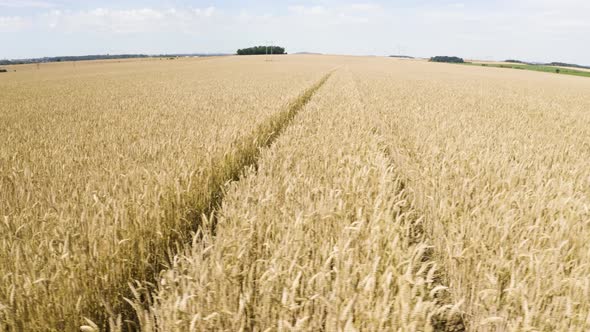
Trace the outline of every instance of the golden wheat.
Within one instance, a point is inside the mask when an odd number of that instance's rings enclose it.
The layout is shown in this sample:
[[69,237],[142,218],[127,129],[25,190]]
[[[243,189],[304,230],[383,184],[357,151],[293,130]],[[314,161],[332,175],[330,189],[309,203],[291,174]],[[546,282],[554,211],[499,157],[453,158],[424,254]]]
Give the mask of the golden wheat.
[[258,59],[224,58],[206,61],[98,63],[81,63],[75,67],[68,65],[42,65],[40,70],[19,71],[0,82],[0,97],[2,101],[0,142],[0,216],[0,331],[5,327],[18,330],[72,330],[88,323],[82,318],[87,317],[103,327],[107,317],[116,320],[123,309],[123,296],[131,296],[127,283],[137,280],[151,280],[177,241],[184,241],[195,227],[196,214],[205,211],[211,203],[214,189],[239,169],[238,150],[244,147],[241,138],[256,133],[256,126],[281,109],[332,67],[327,61],[314,65],[286,58],[268,63]]
[[409,234],[413,232],[415,215],[404,198],[402,187],[382,150],[383,143],[379,136],[372,134],[372,113],[362,108],[350,73],[340,69],[319,91],[272,148],[264,152],[257,168],[249,170],[240,181],[229,187],[214,231],[205,226],[184,255],[176,257],[173,268],[163,273],[155,304],[146,312],[140,311],[143,331],[272,330],[330,331],[360,329],[376,331],[391,330],[432,331],[437,317],[450,316],[452,307],[437,299],[437,293],[446,291],[436,280],[438,266],[425,257],[429,244],[414,240]]
[[414,207],[423,214],[425,230],[435,249],[435,258],[443,267],[455,302],[463,301],[471,331],[584,331],[590,329],[590,246],[587,240],[590,235],[590,112],[590,80],[574,77],[556,77],[542,73],[515,72],[448,65],[408,63],[404,66],[384,66],[381,61],[369,65],[355,66],[354,73],[365,103],[381,121],[381,131],[389,136],[390,150],[400,175],[407,181]]
[[243,330],[494,331],[590,331],[590,229],[590,79],[542,73],[363,57],[282,56],[269,63],[258,57],[70,63],[19,67],[0,80],[0,123],[0,331],[122,330],[167,331]]

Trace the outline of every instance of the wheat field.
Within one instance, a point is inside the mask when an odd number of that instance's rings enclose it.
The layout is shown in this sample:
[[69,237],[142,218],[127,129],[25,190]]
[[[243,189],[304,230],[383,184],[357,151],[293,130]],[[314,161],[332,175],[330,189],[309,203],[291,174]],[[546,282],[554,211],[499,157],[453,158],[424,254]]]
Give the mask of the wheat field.
[[137,280],[151,279],[176,243],[190,242],[190,232],[198,226],[196,216],[209,208],[219,186],[234,174],[268,133],[257,132],[269,117],[274,116],[332,66],[328,63],[307,64],[296,60],[280,64],[251,63],[238,59],[114,63],[103,65],[94,63],[49,65],[39,70],[17,71],[16,75],[0,82],[0,98],[3,104],[0,116],[2,149],[0,153],[0,209],[3,220],[0,227],[0,317],[1,325],[24,330],[72,330],[81,325],[85,317],[103,324],[124,309],[124,295],[130,294],[128,283]]
[[197,59],[85,62],[22,66],[0,78],[0,288],[0,331],[581,331],[590,330],[590,236],[590,79],[578,77],[373,57],[291,55],[271,57],[228,57]]

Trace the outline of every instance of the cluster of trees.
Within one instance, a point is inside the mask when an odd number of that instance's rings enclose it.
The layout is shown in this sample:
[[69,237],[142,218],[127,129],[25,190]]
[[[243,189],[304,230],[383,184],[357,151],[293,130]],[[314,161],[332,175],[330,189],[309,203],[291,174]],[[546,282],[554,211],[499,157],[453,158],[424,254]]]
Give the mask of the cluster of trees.
[[237,54],[240,55],[253,55],[274,54],[286,54],[285,52],[285,48],[278,46],[256,46],[242,49],[238,49]]
[[431,63],[432,62],[436,62],[455,63],[464,63],[464,60],[461,58],[453,56],[437,56],[430,58]]
[[0,73],[4,73],[9,72],[5,69],[0,68]]

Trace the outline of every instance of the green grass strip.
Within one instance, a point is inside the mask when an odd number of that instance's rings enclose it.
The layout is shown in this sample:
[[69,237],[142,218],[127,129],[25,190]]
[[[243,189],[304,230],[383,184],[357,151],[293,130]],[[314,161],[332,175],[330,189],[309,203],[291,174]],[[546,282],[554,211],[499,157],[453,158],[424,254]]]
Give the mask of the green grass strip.
[[526,70],[559,74],[578,76],[585,77],[590,77],[590,71],[583,71],[572,69],[560,67],[541,65],[515,64],[501,63],[503,64],[477,63],[466,62],[465,65],[478,66],[485,67],[504,68],[522,70]]

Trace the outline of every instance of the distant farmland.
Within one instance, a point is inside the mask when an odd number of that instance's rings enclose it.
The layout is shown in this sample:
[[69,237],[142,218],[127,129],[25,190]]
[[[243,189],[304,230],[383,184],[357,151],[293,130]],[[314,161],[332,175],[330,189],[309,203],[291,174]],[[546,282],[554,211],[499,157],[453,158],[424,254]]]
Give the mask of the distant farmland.
[[586,77],[590,77],[590,70],[585,68],[578,68],[562,66],[544,65],[528,64],[524,63],[496,62],[468,62],[464,64],[472,65],[488,67],[505,68],[511,69],[528,70],[544,72],[561,74],[579,76]]

